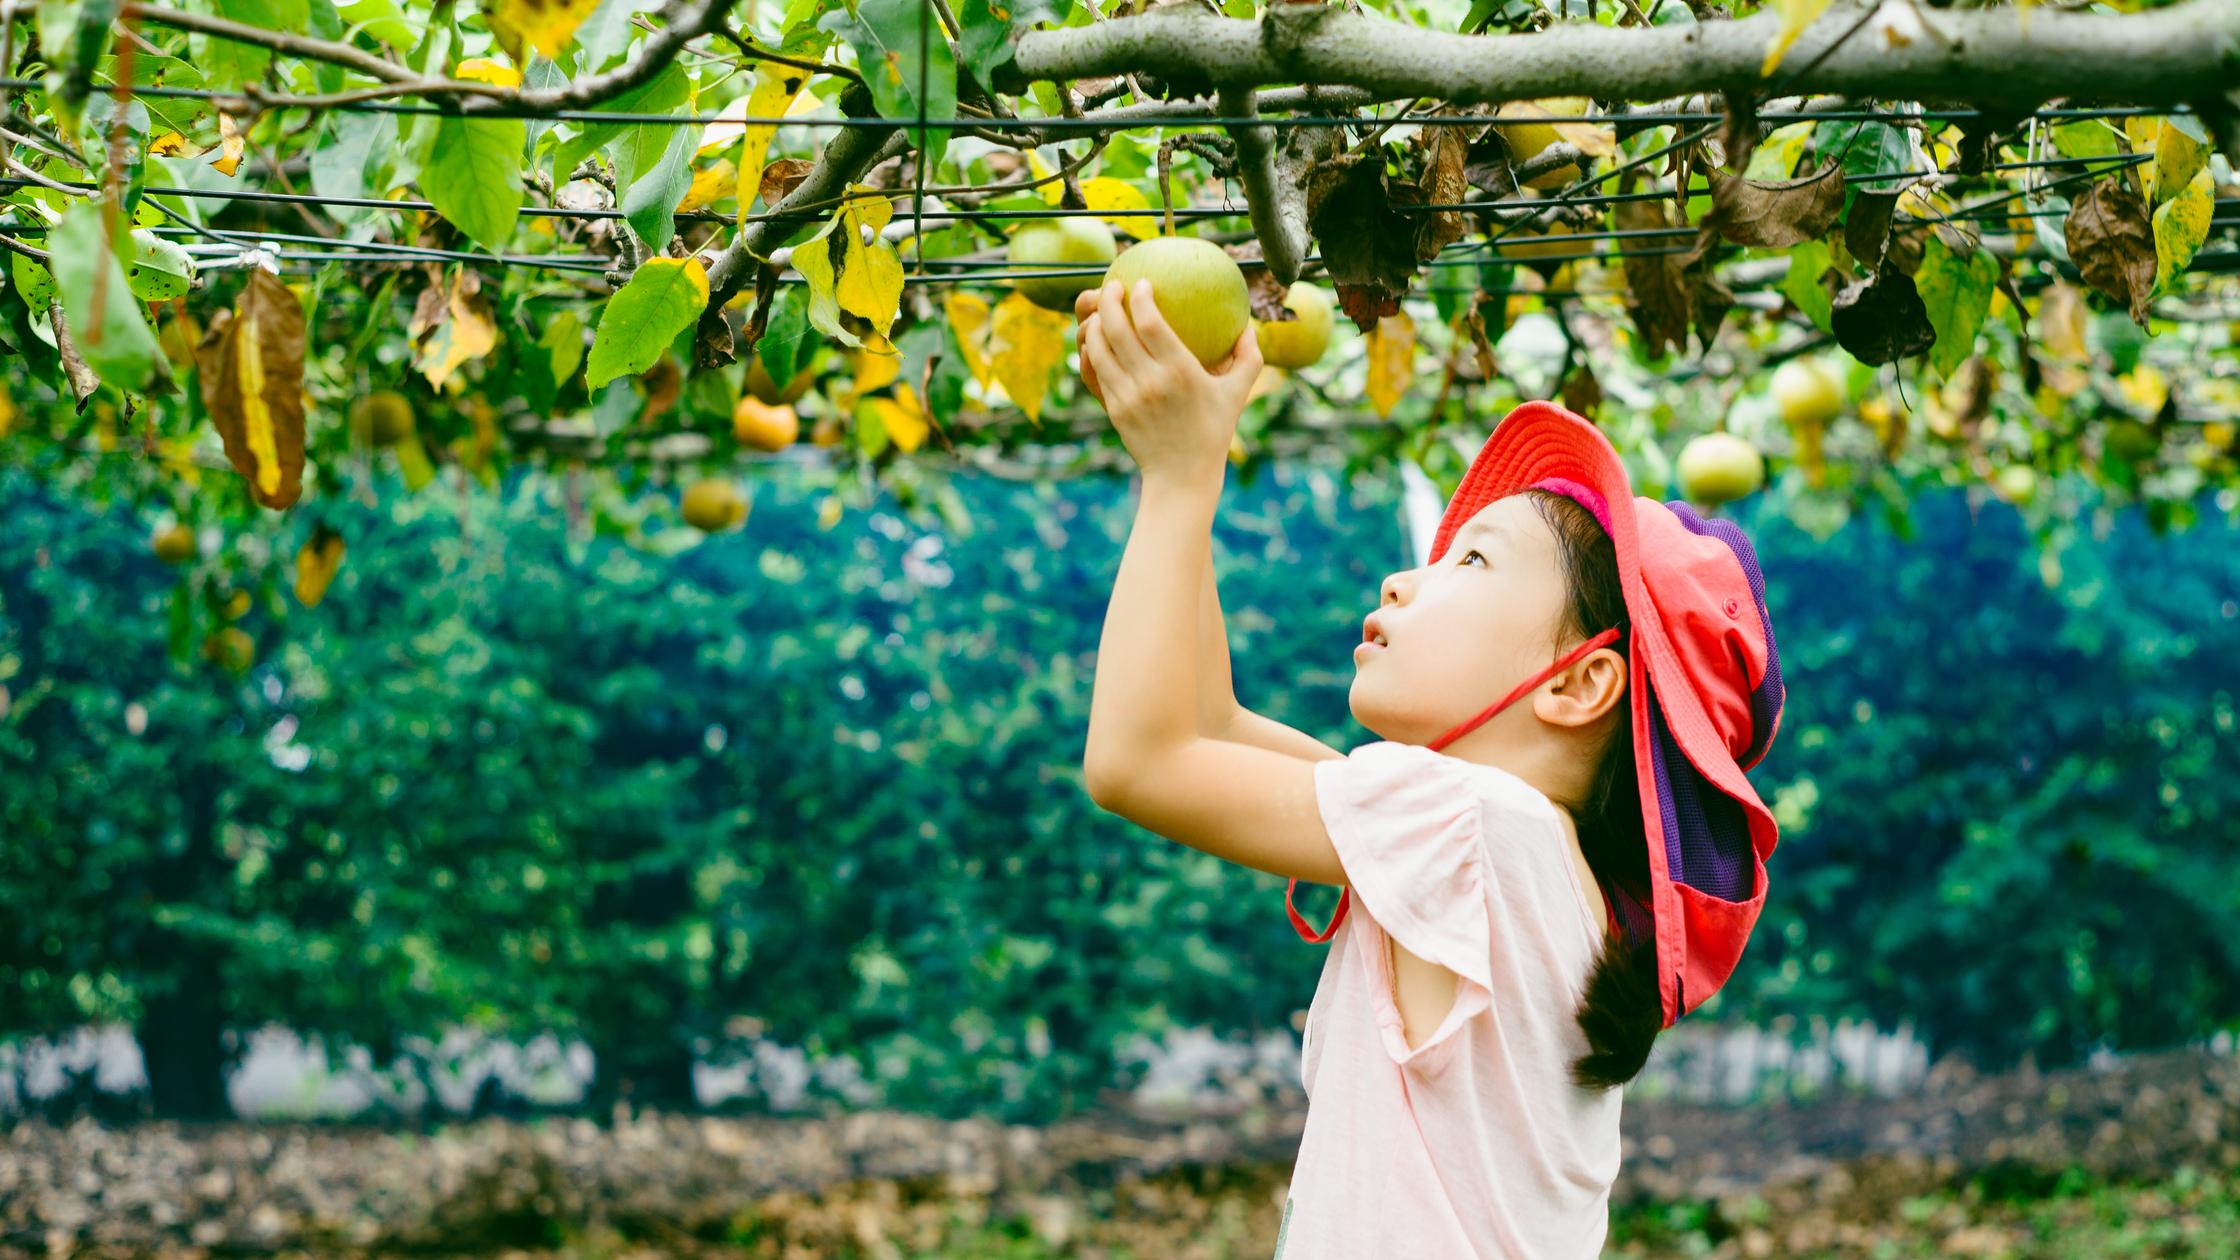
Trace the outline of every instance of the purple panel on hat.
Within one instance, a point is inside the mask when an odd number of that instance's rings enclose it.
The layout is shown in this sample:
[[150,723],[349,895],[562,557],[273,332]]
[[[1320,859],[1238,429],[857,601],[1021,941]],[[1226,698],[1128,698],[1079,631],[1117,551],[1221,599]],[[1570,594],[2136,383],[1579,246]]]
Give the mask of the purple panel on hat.
[[1786,697],[1773,630],[1764,599],[1765,583],[1751,544],[1739,528],[1728,520],[1706,520],[1684,501],[1670,501],[1665,504],[1691,532],[1720,540],[1734,552],[1749,584],[1764,633],[1767,663],[1764,675],[1752,694],[1752,734],[1748,748],[1737,760],[1746,766],[1762,756]]
[[1731,902],[1745,901],[1754,893],[1755,860],[1747,821],[1741,804],[1707,781],[1688,760],[1671,733],[1651,685],[1647,696],[1652,734],[1651,749],[1664,835],[1669,879]]

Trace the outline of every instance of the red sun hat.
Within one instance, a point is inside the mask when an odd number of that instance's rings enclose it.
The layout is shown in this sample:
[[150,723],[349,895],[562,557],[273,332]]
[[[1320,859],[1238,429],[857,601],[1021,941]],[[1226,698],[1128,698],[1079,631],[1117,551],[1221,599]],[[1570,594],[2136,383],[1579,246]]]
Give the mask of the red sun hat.
[[[1709,999],[1732,973],[1765,902],[1768,860],[1779,838],[1775,820],[1743,773],[1762,759],[1778,730],[1785,692],[1754,547],[1732,522],[1705,519],[1686,503],[1635,496],[1617,451],[1594,425],[1552,402],[1530,401],[1517,406],[1496,426],[1443,511],[1426,563],[1437,563],[1460,528],[1489,502],[1532,487],[1564,494],[1591,510],[1613,541],[1628,615],[1632,732],[1650,880],[1648,889],[1604,886],[1611,930],[1636,941],[1653,940],[1664,1028]],[[1439,749],[1545,678],[1545,673],[1432,743]],[[1557,666],[1610,639],[1598,635]]]

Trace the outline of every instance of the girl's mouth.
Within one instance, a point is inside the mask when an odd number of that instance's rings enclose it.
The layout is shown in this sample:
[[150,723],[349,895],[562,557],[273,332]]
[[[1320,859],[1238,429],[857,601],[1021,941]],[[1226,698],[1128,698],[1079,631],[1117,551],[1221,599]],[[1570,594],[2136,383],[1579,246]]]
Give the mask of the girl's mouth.
[[1353,656],[1357,663],[1388,650],[1386,645],[1371,641],[1365,640],[1354,648]]

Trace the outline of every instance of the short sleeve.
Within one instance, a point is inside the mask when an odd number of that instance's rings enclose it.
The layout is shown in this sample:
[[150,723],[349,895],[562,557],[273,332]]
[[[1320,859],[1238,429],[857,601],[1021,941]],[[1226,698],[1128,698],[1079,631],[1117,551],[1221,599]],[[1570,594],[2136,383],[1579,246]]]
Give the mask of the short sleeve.
[[1368,959],[1386,1050],[1397,1064],[1427,1069],[1445,1057],[1439,1053],[1469,1020],[1486,1010],[1491,1000],[1491,947],[1482,797],[1471,766],[1428,748],[1386,741],[1362,746],[1341,759],[1327,759],[1314,765],[1318,807],[1353,894],[1377,925],[1414,955],[1452,970],[1459,979],[1454,1002],[1443,1021],[1419,1046],[1407,1045],[1385,959]]

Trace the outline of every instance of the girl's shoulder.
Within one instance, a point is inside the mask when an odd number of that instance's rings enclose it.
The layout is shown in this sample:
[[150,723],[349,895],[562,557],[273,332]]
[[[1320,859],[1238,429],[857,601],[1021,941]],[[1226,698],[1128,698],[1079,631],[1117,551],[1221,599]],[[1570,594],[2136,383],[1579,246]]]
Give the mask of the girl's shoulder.
[[1418,774],[1450,784],[1456,792],[1470,791],[1495,812],[1496,816],[1513,823],[1535,823],[1561,830],[1560,807],[1541,791],[1512,772],[1496,766],[1470,761],[1421,745],[1387,740],[1364,744],[1346,756],[1392,770]]

